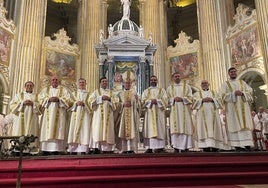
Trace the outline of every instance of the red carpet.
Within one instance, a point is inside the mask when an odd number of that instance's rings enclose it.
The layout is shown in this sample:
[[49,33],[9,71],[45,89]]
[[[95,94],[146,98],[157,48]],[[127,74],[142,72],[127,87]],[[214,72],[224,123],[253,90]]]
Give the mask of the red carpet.
[[[236,188],[241,184],[268,184],[268,152],[254,152],[250,153],[215,153],[211,154],[203,153],[163,154],[128,154],[124,155],[120,154],[106,155],[68,156],[30,157],[24,158],[23,162],[22,177],[22,188],[35,187],[43,188],[47,187],[56,188],[101,187],[175,187],[193,187],[198,186],[209,187]],[[18,160],[4,160],[0,161],[0,187],[6,188],[11,187],[15,187],[17,175]]]

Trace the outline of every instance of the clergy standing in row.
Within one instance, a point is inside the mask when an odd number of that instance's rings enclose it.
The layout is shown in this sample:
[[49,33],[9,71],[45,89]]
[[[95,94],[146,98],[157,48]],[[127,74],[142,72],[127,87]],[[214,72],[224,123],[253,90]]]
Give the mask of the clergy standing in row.
[[230,78],[228,81],[224,82],[221,89],[222,99],[225,105],[226,117],[227,133],[229,145],[233,147],[238,151],[250,150],[250,148],[254,146],[252,134],[253,127],[253,123],[251,114],[250,105],[253,101],[252,94],[252,88],[249,86],[242,80],[237,79],[237,72],[236,68],[232,67],[228,69],[228,74]]
[[140,105],[138,96],[136,90],[134,90],[131,86],[132,84],[129,78],[129,76],[127,76],[127,77],[124,81],[124,88],[119,94],[119,102],[121,103],[120,114],[121,114],[118,135],[119,139],[118,148],[120,149],[121,153],[136,153],[138,148],[139,138],[139,132],[140,118],[139,114],[140,110]]
[[88,153],[89,149],[89,144],[91,136],[91,126],[92,112],[88,101],[90,94],[86,90],[86,86],[87,84],[85,79],[81,77],[78,81],[78,89],[77,91],[72,93],[74,98],[74,103],[72,107],[71,108],[71,117],[69,130],[68,139],[68,152],[76,154],[77,153]]
[[184,152],[189,150],[187,149],[193,148],[193,136],[194,128],[191,116],[191,111],[190,106],[192,103],[192,91],[190,86],[184,82],[181,82],[180,74],[176,72],[172,76],[172,78],[174,83],[170,85],[167,89],[167,95],[169,99],[170,111],[170,127],[171,139],[171,143],[176,153],[177,152]]
[[42,89],[38,96],[39,102],[43,110],[43,114],[41,120],[41,130],[40,134],[41,150],[45,154],[57,154],[65,151],[66,146],[67,134],[67,109],[71,106],[73,101],[72,96],[68,89],[60,85],[60,81],[57,76],[52,76],[50,80],[51,85]]
[[206,79],[201,82],[201,90],[195,93],[194,96],[195,101],[191,109],[197,110],[196,119],[196,127],[197,147],[204,150],[204,151],[208,152],[212,151],[213,152],[219,149],[229,149],[225,143],[224,145],[223,138],[223,134],[222,130],[220,117],[218,112],[222,107],[221,103],[215,92],[209,89],[209,83]]
[[118,104],[118,97],[114,94],[112,90],[108,89],[107,86],[108,82],[106,77],[102,77],[100,80],[100,88],[94,91],[89,98],[90,107],[93,111],[92,126],[91,130],[92,132],[92,142],[90,142],[90,148],[93,148],[93,153],[97,154],[101,152],[106,153],[113,153],[115,146],[115,135],[114,118],[113,114],[116,109],[116,105]]
[[[18,93],[14,96],[10,103],[11,113],[15,114],[14,119],[14,121],[12,129],[12,136],[19,136],[28,135],[39,136],[39,118],[38,116],[40,115],[38,98],[37,94],[33,92],[34,87],[34,83],[30,81],[28,81],[24,84],[25,90],[26,91]],[[33,147],[37,147],[37,141],[36,141],[29,146]]]
[[164,147],[165,149],[166,142],[165,144],[166,136],[166,121],[165,110],[167,106],[168,99],[167,98],[166,91],[162,88],[157,87],[158,80],[156,76],[155,77],[154,75],[150,77],[150,87],[145,90],[142,94],[142,103],[145,110],[144,125],[143,129],[144,145],[146,149],[145,153],[154,153],[152,152],[158,153],[165,152]]

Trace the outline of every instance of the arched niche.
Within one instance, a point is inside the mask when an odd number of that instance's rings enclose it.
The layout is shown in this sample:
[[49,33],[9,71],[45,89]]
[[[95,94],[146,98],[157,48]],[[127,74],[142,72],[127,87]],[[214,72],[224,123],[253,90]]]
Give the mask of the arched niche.
[[238,78],[244,80],[247,84],[251,86],[253,90],[253,97],[254,101],[251,106],[253,111],[258,109],[258,107],[262,106],[265,108],[267,108],[268,106],[267,101],[267,97],[265,93],[265,90],[262,89],[262,87],[265,83],[264,74],[263,70],[258,68],[253,68],[253,67],[244,71],[239,74]]

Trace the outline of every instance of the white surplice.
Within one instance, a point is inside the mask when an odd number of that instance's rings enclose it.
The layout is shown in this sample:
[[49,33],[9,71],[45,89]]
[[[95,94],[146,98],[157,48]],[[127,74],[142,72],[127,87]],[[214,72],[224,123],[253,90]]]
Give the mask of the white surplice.
[[[244,81],[240,80],[230,80],[222,83],[221,91],[222,99],[225,105],[226,117],[227,133],[228,137],[228,141],[231,146],[235,147],[254,146],[253,141],[252,133],[253,127],[253,122],[251,114],[250,105],[253,101],[252,95],[252,88],[245,83]],[[243,92],[243,96],[235,96],[235,90],[239,90]]]
[[[90,142],[89,147],[92,148],[97,148],[103,151],[113,151],[114,149],[115,141],[115,137],[114,118],[113,114],[116,109],[116,105],[118,104],[118,97],[114,94],[112,90],[100,88],[100,89],[96,90],[91,94],[89,98],[90,106],[93,111],[92,124],[91,128],[92,136],[92,142]],[[103,94],[104,95],[111,97],[111,101],[103,100],[102,99]]]
[[[197,92],[194,94],[194,98],[195,102],[191,108],[197,110],[196,119],[196,132],[198,148],[209,148],[209,147],[227,150],[228,149],[230,149],[226,143],[224,143],[224,134],[222,128],[221,120],[219,115],[219,111],[222,107],[221,103],[219,99],[213,91],[209,90],[206,91],[204,90]],[[213,102],[205,102],[201,101],[205,98],[212,98]]]
[[[41,151],[47,151],[51,152],[56,151],[65,151],[67,136],[67,110],[72,104],[73,99],[71,94],[68,89],[62,86],[58,86],[56,89],[51,86],[42,89],[38,96],[39,102],[43,110],[43,113],[41,121],[41,129],[40,133]],[[49,102],[50,97],[59,97],[59,102]]]
[[[73,93],[74,100],[74,104],[71,108],[71,116],[69,129],[68,140],[69,149],[67,150],[70,152],[88,152],[88,147],[90,140],[91,131],[91,127],[92,111],[90,110],[90,106],[88,101],[89,97],[89,93],[85,90],[82,90],[78,89],[78,91]],[[78,101],[82,101],[86,105],[82,106],[79,106],[76,104]]]
[[[165,110],[167,106],[168,99],[167,98],[166,92],[164,89],[156,87],[148,87],[142,94],[142,102],[145,109],[145,113],[143,130],[144,144],[145,148],[150,149],[156,149],[165,148],[166,140],[166,121]],[[153,98],[157,100],[157,104],[153,105],[151,102]]]
[[[192,92],[191,87],[184,82],[180,82],[179,84],[175,84],[171,85],[167,88],[167,95],[169,99],[170,111],[170,127],[171,139],[171,143],[173,147],[174,148],[182,150],[193,148],[193,139],[192,135],[193,135],[194,128],[191,117],[191,111],[190,106],[192,103]],[[181,102],[175,102],[174,98],[176,97],[180,97],[184,100]]]

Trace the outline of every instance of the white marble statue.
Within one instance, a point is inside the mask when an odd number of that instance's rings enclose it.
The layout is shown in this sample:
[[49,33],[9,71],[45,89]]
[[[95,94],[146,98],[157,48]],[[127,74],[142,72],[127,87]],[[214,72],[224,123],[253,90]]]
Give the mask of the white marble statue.
[[101,35],[99,37],[100,41],[99,41],[101,45],[103,42],[104,36],[104,32],[101,28],[99,34]]
[[139,31],[139,36],[140,38],[144,38],[144,30],[142,26],[140,26]]
[[113,28],[112,24],[109,24],[108,31],[109,35],[108,38],[112,37],[113,35]]
[[123,7],[123,18],[128,18],[129,20],[130,16],[130,10],[131,0],[121,0],[121,4]]

